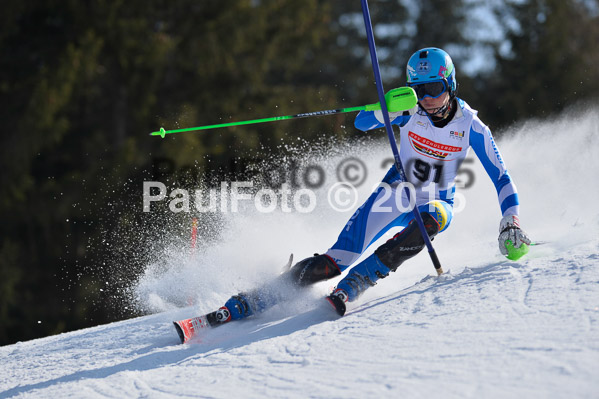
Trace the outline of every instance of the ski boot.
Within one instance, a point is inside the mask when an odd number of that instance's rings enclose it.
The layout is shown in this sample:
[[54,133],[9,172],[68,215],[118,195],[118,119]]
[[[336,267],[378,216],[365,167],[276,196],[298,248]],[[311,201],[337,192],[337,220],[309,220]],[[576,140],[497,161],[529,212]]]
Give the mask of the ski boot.
[[[423,249],[425,244],[417,224],[413,220],[406,228],[382,245],[370,256],[350,270],[347,276],[340,281],[335,291],[326,298],[341,316],[345,313],[345,303],[353,301],[359,297],[366,289],[375,285],[378,280],[387,277],[389,273],[394,271],[405,261],[413,257]],[[424,224],[428,235],[433,239],[439,231],[439,224],[429,213],[422,213]]]
[[303,287],[337,276],[341,274],[339,267],[336,264],[329,256],[315,254],[315,256],[305,259],[299,262],[292,267],[286,267],[284,273],[260,288],[244,293],[232,296],[224,305],[230,311],[232,320],[239,320],[260,313],[277,304],[286,301],[292,293]]

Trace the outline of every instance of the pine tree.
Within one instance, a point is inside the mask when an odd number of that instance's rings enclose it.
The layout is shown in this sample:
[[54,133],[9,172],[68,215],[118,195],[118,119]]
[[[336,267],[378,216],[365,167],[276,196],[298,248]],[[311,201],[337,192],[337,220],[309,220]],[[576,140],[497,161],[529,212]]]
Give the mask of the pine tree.
[[[139,244],[139,222],[150,222],[139,215],[140,182],[151,177],[157,161],[171,159],[176,170],[186,166],[202,173],[209,157],[212,169],[226,168],[236,156],[281,143],[280,138],[292,134],[312,139],[322,132],[340,130],[324,118],[313,118],[293,132],[284,124],[184,135],[163,140],[147,135],[158,127],[193,126],[205,123],[331,108],[336,102],[336,88],[312,83],[309,78],[323,68],[321,54],[328,32],[329,9],[325,3],[314,0],[296,2],[238,0],[225,6],[219,1],[188,1],[67,2],[48,0],[31,3],[16,2],[3,8],[0,31],[0,116],[9,130],[1,136],[0,241],[1,344],[99,323],[116,316],[106,312],[114,297],[106,294],[107,278],[117,273],[130,278],[146,260],[134,244]],[[120,262],[120,270],[108,269],[109,262]]]
[[531,0],[524,2],[510,3],[506,13],[502,16],[506,26],[511,26],[507,35],[510,50],[506,52],[497,51],[497,79],[493,83],[492,96],[497,102],[495,119],[508,123],[530,117],[548,117],[581,100],[596,98],[599,87],[599,53],[594,50],[599,39],[599,18],[597,14],[597,1],[594,8],[583,2],[574,0]]

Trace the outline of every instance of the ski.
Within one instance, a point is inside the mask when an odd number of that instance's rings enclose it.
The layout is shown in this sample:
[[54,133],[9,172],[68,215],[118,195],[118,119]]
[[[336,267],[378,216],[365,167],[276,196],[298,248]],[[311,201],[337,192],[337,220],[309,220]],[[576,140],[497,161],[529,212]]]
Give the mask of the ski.
[[335,309],[336,313],[340,316],[344,315],[346,311],[346,306],[342,299],[335,295],[331,294],[325,298],[331,306]]
[[231,316],[229,311],[226,307],[222,307],[216,311],[200,316],[173,322],[182,344],[190,341],[199,336],[201,332],[211,328],[217,327],[227,323],[227,322],[231,321]]
[[340,316],[344,315],[346,311],[347,293],[341,289],[337,289],[332,293],[325,298],[331,306],[335,309],[336,313]]
[[[174,325],[182,343],[186,343],[197,337],[201,331],[220,326],[233,320],[228,307],[224,306],[215,311],[201,316],[172,322]],[[253,312],[248,313],[249,307],[244,297],[240,295],[232,296],[231,299],[236,299],[238,303],[230,306],[235,306],[237,313],[244,313],[242,318],[252,314]],[[286,264],[281,271],[281,276],[270,283],[279,285],[282,276],[288,273],[293,263],[293,254],[291,254]],[[267,284],[262,290],[268,291],[272,289],[271,285]],[[260,295],[254,295],[256,300],[260,301]],[[248,295],[252,298],[252,292]],[[256,308],[256,303],[253,307]]]

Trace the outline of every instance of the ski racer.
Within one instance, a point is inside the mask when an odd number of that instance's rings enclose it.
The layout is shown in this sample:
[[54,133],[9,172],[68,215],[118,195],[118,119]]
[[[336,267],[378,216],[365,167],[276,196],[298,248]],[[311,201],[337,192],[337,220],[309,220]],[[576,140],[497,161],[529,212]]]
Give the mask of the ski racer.
[[[519,225],[519,201],[517,191],[488,127],[477,117],[477,112],[457,96],[457,85],[455,67],[449,55],[441,49],[430,47],[416,51],[407,62],[407,85],[413,88],[418,98],[418,105],[410,111],[389,114],[392,124],[398,125],[400,130],[400,158],[408,181],[413,187],[412,198],[421,214],[427,233],[431,239],[448,228],[453,216],[454,179],[470,147],[474,150],[496,188],[502,218],[499,224],[499,251],[513,260],[525,254],[531,241]],[[286,283],[298,288],[338,276],[351,267],[347,274],[327,298],[341,316],[345,311],[345,303],[353,301],[367,289],[421,251],[425,243],[414,217],[395,164],[388,172],[379,186],[349,220],[336,241],[326,253],[307,258],[294,265],[290,270],[260,289],[231,297],[219,311],[219,318],[224,321],[240,319],[262,311],[283,299],[289,292],[280,286]],[[383,115],[380,111],[360,111],[355,120],[355,127],[364,131],[384,127]],[[356,265],[353,264],[371,245],[391,228],[402,228],[400,232],[376,249],[374,253]]]

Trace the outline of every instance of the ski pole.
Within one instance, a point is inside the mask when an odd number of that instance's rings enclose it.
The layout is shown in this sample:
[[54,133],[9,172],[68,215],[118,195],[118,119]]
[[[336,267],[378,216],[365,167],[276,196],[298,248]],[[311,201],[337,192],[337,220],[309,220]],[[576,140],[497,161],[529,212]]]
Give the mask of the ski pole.
[[[403,182],[407,181],[403,167],[400,159],[394,134],[389,118],[380,71],[373,34],[372,25],[367,0],[361,0],[362,9],[367,36],[371,59],[378,95],[386,129],[391,147],[394,155],[395,165],[399,172],[400,178]],[[423,238],[429,252],[430,257],[436,270],[438,275],[442,275],[443,271],[441,265],[427,232],[417,206],[415,206],[413,210],[414,217],[420,229]],[[404,186],[404,191],[409,201],[410,198],[409,188]],[[414,99],[416,97],[414,92]]]
[[[368,111],[380,110],[382,106],[378,103],[366,105],[346,108],[303,113],[286,116],[280,116],[251,120],[210,125],[188,128],[172,130],[166,130],[161,127],[160,130],[150,133],[151,136],[159,136],[163,138],[168,134],[210,129],[217,128],[244,125],[263,123],[268,122],[301,118],[359,111],[363,110]],[[385,97],[388,107],[391,112],[398,112],[407,110],[413,108],[416,104],[416,98],[412,95],[413,89],[406,87],[400,87],[389,91]]]

